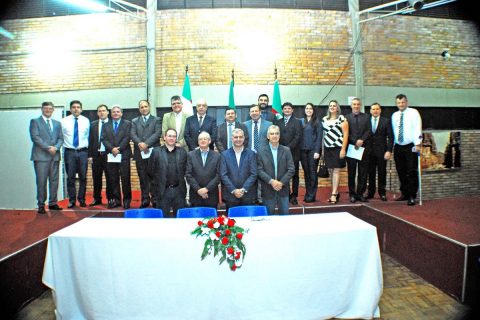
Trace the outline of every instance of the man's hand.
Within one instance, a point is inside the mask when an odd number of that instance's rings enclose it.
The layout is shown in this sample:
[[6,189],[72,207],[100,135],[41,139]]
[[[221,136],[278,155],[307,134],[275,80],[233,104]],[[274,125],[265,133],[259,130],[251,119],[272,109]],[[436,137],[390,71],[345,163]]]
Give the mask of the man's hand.
[[112,153],[115,157],[116,156],[120,153],[119,147],[115,147],[113,148],[112,149]]
[[274,190],[276,191],[280,191],[282,189],[283,185],[283,183],[277,180],[273,179],[272,179],[271,183],[270,183]]
[[53,146],[49,146],[48,148],[48,152],[52,155],[55,155],[57,151],[57,148]]
[[357,149],[363,146],[364,141],[360,139],[359,138],[356,142],[355,147]]
[[387,151],[386,153],[385,151],[384,158],[386,160],[390,160],[391,156],[391,152]]
[[144,153],[148,153],[148,145],[143,142],[139,142],[141,143],[138,143],[138,146],[141,152],[142,150]]
[[207,199],[208,197],[208,189],[204,187],[205,188],[200,188],[197,192],[198,195],[202,197],[202,199]]
[[243,197],[244,193],[245,192],[241,189],[235,189],[233,193],[235,197],[239,199]]

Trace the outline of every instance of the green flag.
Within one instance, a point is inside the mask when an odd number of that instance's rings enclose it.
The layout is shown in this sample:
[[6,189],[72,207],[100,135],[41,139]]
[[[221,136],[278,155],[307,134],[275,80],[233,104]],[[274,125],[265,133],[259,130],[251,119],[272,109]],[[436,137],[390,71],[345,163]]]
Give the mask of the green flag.
[[190,81],[188,72],[186,72],[185,78],[183,86],[182,97],[181,96],[183,105],[182,112],[187,114],[188,115],[193,115],[192,99],[191,94]]
[[234,109],[236,109],[234,98],[234,80],[232,79],[230,83],[229,96],[229,105],[228,103],[229,108]]
[[280,93],[279,84],[278,80],[275,80],[274,85],[273,98],[272,107],[272,111],[278,120],[280,118],[283,116],[282,110],[281,99]]

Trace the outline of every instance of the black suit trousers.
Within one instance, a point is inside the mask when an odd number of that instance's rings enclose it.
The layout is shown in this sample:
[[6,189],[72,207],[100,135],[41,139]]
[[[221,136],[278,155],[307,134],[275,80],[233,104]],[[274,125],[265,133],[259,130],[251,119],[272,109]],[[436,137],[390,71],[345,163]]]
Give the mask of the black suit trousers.
[[[100,152],[96,152],[92,159],[92,167],[93,189],[93,196],[95,201],[101,201],[102,197],[102,177],[105,172],[106,181],[108,181],[107,162],[107,155],[105,152],[101,154]],[[106,187],[106,193],[107,199],[111,199],[112,195],[111,194],[110,186],[107,182]]]
[[300,155],[301,157],[301,162],[304,173],[304,178],[306,191],[305,198],[311,198],[315,200],[318,186],[318,180],[317,171],[319,160],[313,158],[315,151],[313,150],[302,150]]
[[296,149],[292,150],[291,151],[295,169],[295,172],[292,178],[292,183],[291,196],[296,198],[297,196],[298,198],[299,182],[299,175],[300,155],[300,150]]
[[156,202],[154,193],[152,192],[151,187],[152,182],[147,172],[149,160],[148,158],[146,159],[136,160],[136,167],[139,178],[141,191],[141,199],[142,203],[146,202],[149,203],[151,199],[152,202]]
[[416,152],[412,152],[413,144],[409,144],[404,146],[396,144],[394,148],[394,157],[396,168],[400,182],[400,189],[404,197],[409,198],[416,198],[417,193],[418,189],[418,156]]
[[[347,158],[348,183],[349,193],[350,196],[362,196],[366,190],[366,186],[368,173],[368,155],[365,153],[361,161],[357,160],[358,159]],[[357,175],[357,170],[358,172],[358,178]]]
[[112,192],[112,198],[120,202],[121,198],[120,185],[120,178],[121,180],[123,197],[123,201],[127,200],[131,200],[132,196],[131,190],[130,171],[130,159],[122,159],[121,163],[107,163],[107,173],[108,171],[107,180],[107,184],[109,184]]
[[369,158],[368,163],[368,194],[372,196],[376,193],[376,182],[377,170],[378,172],[378,195],[386,195],[386,176],[387,162],[384,158],[384,155],[380,156],[372,153]]

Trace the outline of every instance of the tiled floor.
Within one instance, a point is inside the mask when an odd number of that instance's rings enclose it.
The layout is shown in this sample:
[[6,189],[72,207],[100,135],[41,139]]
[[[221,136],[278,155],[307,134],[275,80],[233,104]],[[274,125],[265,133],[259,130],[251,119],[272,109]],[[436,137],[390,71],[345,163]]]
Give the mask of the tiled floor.
[[[447,319],[456,320],[476,319],[469,308],[463,305],[428,283],[397,262],[386,254],[382,254],[384,281],[384,290],[380,303],[381,319],[390,320],[415,320],[419,319],[438,320],[443,320]],[[54,312],[54,306],[51,294],[47,292],[24,308],[17,316],[16,320],[51,320],[55,319]]]

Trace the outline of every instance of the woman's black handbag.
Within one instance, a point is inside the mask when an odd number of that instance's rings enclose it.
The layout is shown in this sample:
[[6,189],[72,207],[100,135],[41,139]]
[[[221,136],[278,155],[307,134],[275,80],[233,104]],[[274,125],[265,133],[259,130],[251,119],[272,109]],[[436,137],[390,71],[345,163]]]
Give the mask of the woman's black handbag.
[[318,177],[323,178],[328,178],[329,176],[329,172],[325,162],[324,158],[322,157],[319,162],[319,164]]

